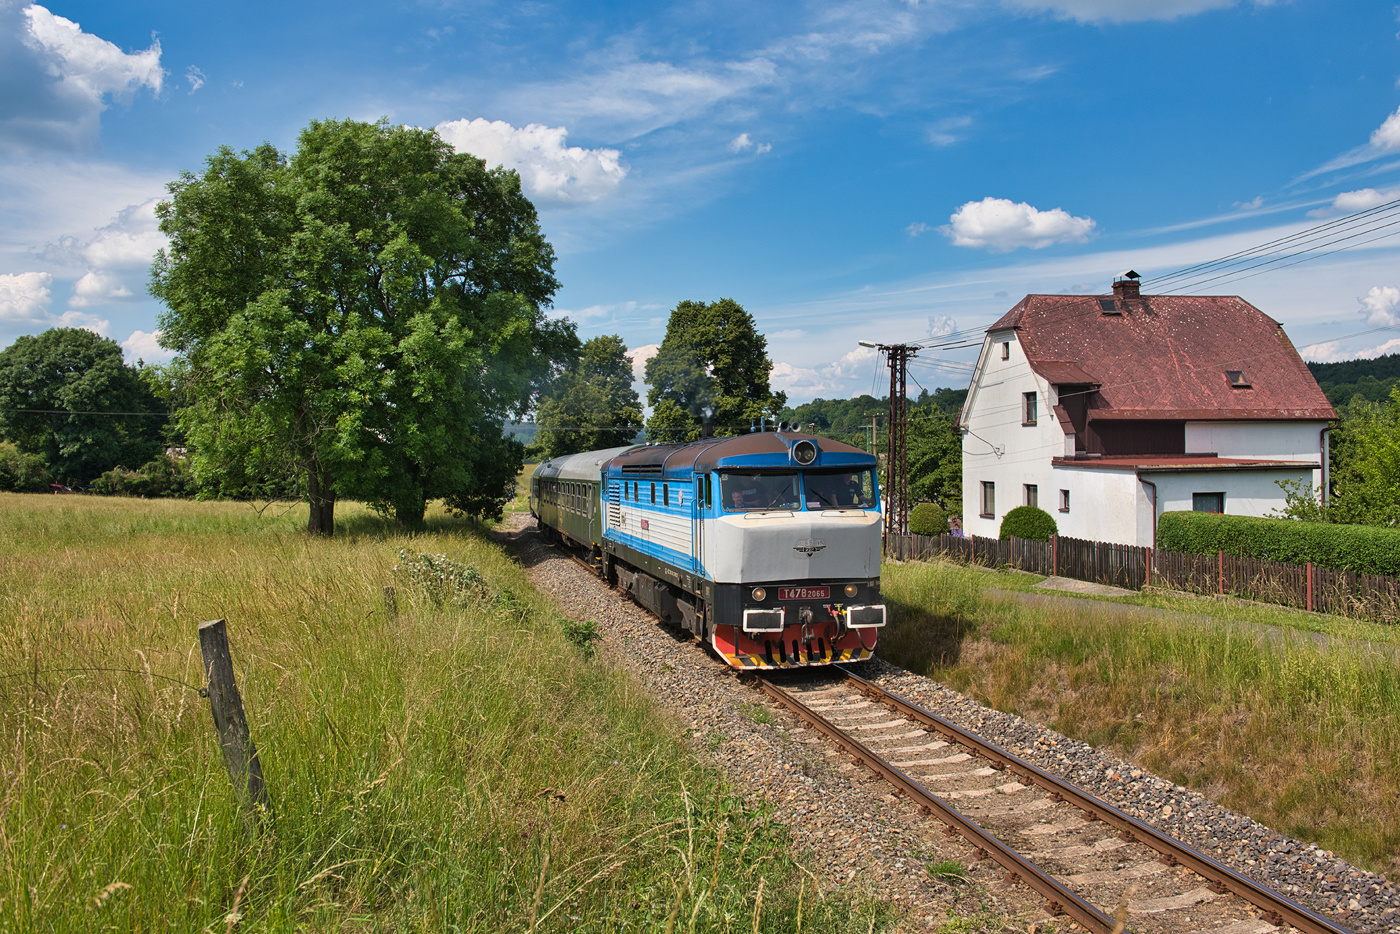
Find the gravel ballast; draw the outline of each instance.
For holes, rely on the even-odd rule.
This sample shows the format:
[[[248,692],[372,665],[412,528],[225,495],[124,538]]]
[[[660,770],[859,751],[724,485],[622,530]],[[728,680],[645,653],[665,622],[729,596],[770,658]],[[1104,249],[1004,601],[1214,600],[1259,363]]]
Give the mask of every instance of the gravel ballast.
[[[899,905],[908,930],[935,930],[958,918],[970,918],[957,931],[1029,931],[1070,929],[1064,918],[1051,924],[1032,891],[1005,882],[996,864],[976,861],[973,850],[865,770],[857,767],[745,684],[732,671],[684,633],[666,627],[560,551],[543,544],[529,515],[512,514],[501,527],[500,538],[516,553],[536,583],[570,619],[595,621],[602,636],[601,651],[625,665],[682,722],[698,754],[711,760],[755,801],[768,804],[828,887],[851,886]],[[1400,931],[1400,891],[1384,878],[1351,866],[1328,852],[1286,837],[1117,758],[1021,718],[992,710],[931,680],[876,659],[852,669],[868,679],[993,742],[1184,841],[1206,855],[1361,933]],[[925,866],[950,859],[967,869],[966,882],[934,878]]]

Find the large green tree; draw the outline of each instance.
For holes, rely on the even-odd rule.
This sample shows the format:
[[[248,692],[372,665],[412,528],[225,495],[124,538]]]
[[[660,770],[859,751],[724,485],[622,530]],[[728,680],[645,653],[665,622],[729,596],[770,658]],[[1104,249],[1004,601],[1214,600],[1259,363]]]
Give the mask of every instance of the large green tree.
[[[199,176],[187,173],[170,186],[171,199],[157,209],[170,245],[153,264],[151,291],[168,306],[161,319],[163,344],[179,352],[188,386],[181,417],[202,486],[233,488],[296,476],[310,505],[309,531],[330,535],[337,496],[360,498],[409,526],[421,522],[427,501],[442,497],[451,508],[473,514],[499,515],[524,449],[501,433],[506,418],[522,416],[578,345],[571,322],[548,320],[543,313],[554,293],[553,254],[515,174],[454,151],[432,131],[357,121],[315,121],[304,130],[290,158],[267,144],[242,155],[221,147]]]
[[[626,346],[619,335],[605,335],[585,341],[578,359],[555,383],[538,407],[539,444],[546,456],[551,457],[624,445],[632,442],[644,424],[639,398],[632,385],[633,373]]]
[[[758,418],[776,416],[786,403],[785,393],[770,391],[769,375],[772,365],[766,353],[766,339],[757,331],[752,317],[735,301],[726,298],[713,302],[681,301],[671,313],[665,337],[655,357],[648,361],[645,370],[649,403],[654,413],[647,423],[648,438],[660,441],[695,440],[701,436],[706,418],[712,422],[715,435],[739,434]]]
[[[1333,490],[1326,518],[1336,522],[1389,526],[1400,524],[1400,388],[1391,389],[1388,400],[1378,403],[1358,396],[1342,410],[1340,426],[1332,435],[1331,483]]]
[[[54,328],[35,336],[21,336],[0,353],[0,436],[15,443],[20,451],[41,457],[52,475],[67,484],[84,485],[115,466],[139,467],[161,452],[165,410],[138,369],[125,365],[119,344],[82,328]]]
[[[962,464],[961,435],[956,431],[954,420],[939,408],[935,402],[911,411],[906,437],[911,500],[935,502],[954,514],[961,508]]]

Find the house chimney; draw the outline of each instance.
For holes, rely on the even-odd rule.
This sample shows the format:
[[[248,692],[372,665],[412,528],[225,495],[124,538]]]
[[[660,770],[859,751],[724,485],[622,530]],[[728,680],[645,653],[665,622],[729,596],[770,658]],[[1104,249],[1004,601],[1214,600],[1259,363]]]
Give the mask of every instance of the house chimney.
[[[1112,288],[1115,298],[1121,301],[1127,299],[1136,299],[1140,297],[1140,287],[1139,280],[1141,276],[1135,271],[1130,269],[1115,277]]]

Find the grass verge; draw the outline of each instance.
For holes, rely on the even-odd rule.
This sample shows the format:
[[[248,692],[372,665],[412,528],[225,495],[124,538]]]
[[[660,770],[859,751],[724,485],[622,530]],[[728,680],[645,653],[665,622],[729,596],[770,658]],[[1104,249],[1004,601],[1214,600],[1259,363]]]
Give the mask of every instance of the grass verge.
[[[890,917],[878,903],[822,893],[791,858],[781,828],[685,755],[679,732],[622,673],[586,656],[549,603],[529,587],[520,569],[468,523],[439,517],[423,535],[400,537],[370,512],[344,504],[334,540],[307,539],[304,509],[259,517],[244,504],[0,495],[0,733],[6,740],[0,844],[0,930],[59,932],[108,930],[727,931],[870,930]],[[206,703],[194,691],[203,681],[195,626],[226,617],[237,674],[275,812],[262,831],[240,811],[227,779]],[[397,614],[389,616],[381,589],[395,585]]]
[[[881,589],[896,612],[881,641],[881,655],[916,672],[929,675],[996,708],[1019,714],[1094,745],[1105,747],[1175,782],[1198,789],[1221,803],[1291,835],[1311,841],[1400,882],[1400,671],[1391,629],[1275,609],[1153,595],[1143,602],[1158,603],[1125,612],[1087,599],[1030,606],[1011,593],[1024,578],[939,562],[885,566]],[[1163,603],[1190,616],[1160,610]]]

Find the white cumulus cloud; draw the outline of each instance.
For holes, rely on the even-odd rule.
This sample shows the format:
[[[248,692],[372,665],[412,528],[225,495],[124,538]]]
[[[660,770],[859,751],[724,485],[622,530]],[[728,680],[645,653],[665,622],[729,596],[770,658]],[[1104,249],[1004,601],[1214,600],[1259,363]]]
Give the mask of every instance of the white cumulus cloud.
[[[25,272],[26,273],[0,275],[0,320],[7,324],[39,322],[45,320],[51,300],[52,277],[49,273]]]
[[[1368,325],[1380,327],[1400,324],[1400,289],[1393,286],[1377,286],[1371,288],[1366,295],[1358,299]]]
[[[620,152],[614,149],[590,149],[566,146],[567,130],[563,127],[547,127],[537,123],[518,128],[506,122],[478,118],[443,122],[435,128],[440,136],[460,152],[467,152],[485,160],[489,167],[503,165],[519,172],[526,194],[537,201],[567,204],[593,202],[615,194],[629,169],[619,161]]]
[[[45,272],[25,272],[14,274],[0,274],[0,333],[7,335],[30,332],[51,327],[83,327],[105,336],[109,328],[109,321],[85,313],[71,310],[59,315],[50,313],[52,276]]]
[[[69,306],[75,308],[93,307],[114,300],[130,298],[143,292],[150,264],[156,252],[167,244],[167,239],[159,230],[154,210],[160,198],[152,199],[125,207],[105,226],[97,229],[91,238],[85,241],[71,236],[47,245],[43,252],[50,261],[87,270],[75,282]]]
[[[174,352],[159,345],[160,331],[148,332],[136,329],[121,345],[126,363],[132,363],[141,360],[147,363],[161,362],[174,356]]]
[[[1006,252],[1022,247],[1039,249],[1058,243],[1085,242],[1093,236],[1096,224],[1091,218],[1073,216],[1059,207],[1044,212],[1024,202],[1015,203],[1007,199],[987,197],[980,201],[967,202],[951,215],[949,224],[939,229],[957,246],[988,249],[995,252]]]
[[[1367,188],[1354,191],[1344,192],[1336,196],[1333,203],[1333,207],[1346,212],[1362,211],[1395,199],[1400,193],[1394,190],[1379,190],[1371,188]]]
[[[656,356],[659,350],[659,344],[648,344],[632,349],[628,355],[631,362],[634,379],[634,384],[643,384],[645,377],[645,366],[648,361]]]
[[[159,94],[164,81],[159,40],[143,51],[126,53],[109,41],[83,31],[80,25],[36,4],[23,6],[10,0],[0,3],[0,99],[5,102],[0,119],[0,140],[10,149],[74,149],[92,145],[96,138],[99,118],[109,98],[125,103],[142,87]]]

